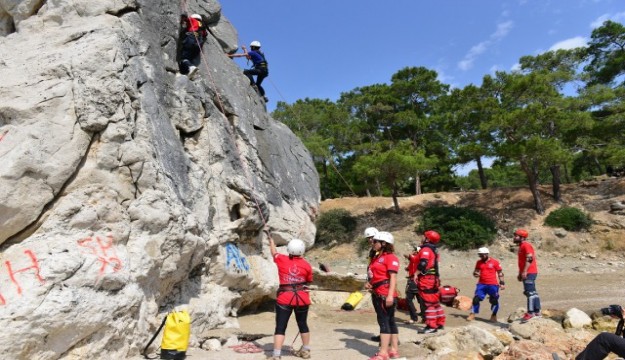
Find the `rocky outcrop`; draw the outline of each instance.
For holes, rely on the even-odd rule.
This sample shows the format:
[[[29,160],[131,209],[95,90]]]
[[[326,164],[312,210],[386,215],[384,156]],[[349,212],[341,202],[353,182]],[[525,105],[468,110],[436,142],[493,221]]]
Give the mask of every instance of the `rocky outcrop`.
[[[238,67],[224,54],[237,48],[237,34],[215,0],[179,2],[130,0],[62,0],[54,1],[0,0],[0,257],[0,326],[12,329],[0,341],[4,357],[54,359],[63,357],[92,358],[123,358],[139,352],[166,311],[180,305],[188,307],[193,319],[193,335],[220,326],[236,326],[236,311],[274,294],[277,278],[262,228],[268,228],[279,245],[296,236],[311,244],[314,238],[314,224],[319,202],[318,177],[308,152],[288,128],[272,119]],[[204,48],[200,75],[193,81],[177,73],[178,23],[180,11],[204,13],[210,20],[210,34]]]

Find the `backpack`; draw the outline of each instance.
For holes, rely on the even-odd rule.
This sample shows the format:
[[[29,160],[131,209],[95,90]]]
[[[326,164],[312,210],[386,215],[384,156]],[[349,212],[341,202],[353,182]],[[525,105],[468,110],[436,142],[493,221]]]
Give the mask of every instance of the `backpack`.
[[[452,306],[455,298],[458,294],[459,293],[459,289],[455,287],[448,285],[444,285],[439,288],[440,298],[440,302],[445,305],[450,306]]]

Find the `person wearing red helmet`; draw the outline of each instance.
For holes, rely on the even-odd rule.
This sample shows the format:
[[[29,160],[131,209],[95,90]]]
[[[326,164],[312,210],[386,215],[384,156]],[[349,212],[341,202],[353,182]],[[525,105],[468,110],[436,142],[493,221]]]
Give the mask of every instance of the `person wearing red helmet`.
[[[514,234],[514,243],[519,245],[518,256],[518,264],[519,272],[516,280],[523,281],[524,293],[527,298],[527,313],[522,317],[521,322],[526,322],[535,317],[541,317],[541,307],[539,295],[538,295],[535,282],[538,274],[537,262],[534,248],[527,240],[529,235],[527,231],[523,229],[517,229]]]
[[[446,317],[443,309],[440,304],[440,295],[439,291],[440,283],[440,278],[438,262],[439,262],[439,256],[436,245],[440,240],[440,234],[435,231],[429,230],[424,232],[424,236],[420,250],[417,256],[419,261],[415,278],[418,289],[418,294],[425,306],[425,318],[426,326],[419,333],[435,333],[440,329],[444,329]]]

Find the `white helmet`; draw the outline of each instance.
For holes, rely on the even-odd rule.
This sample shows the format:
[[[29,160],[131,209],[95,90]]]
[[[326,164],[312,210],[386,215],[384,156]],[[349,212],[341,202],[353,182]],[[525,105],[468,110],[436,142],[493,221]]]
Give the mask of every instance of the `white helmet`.
[[[190,17],[201,21],[202,19],[201,15],[197,14],[192,14]]]
[[[378,233],[374,235],[374,240],[383,241],[389,244],[394,244],[394,238],[392,234],[391,233],[382,231],[383,232],[378,232]]]
[[[368,238],[369,237],[375,236],[379,231],[374,227],[367,227],[364,232],[364,236]]]
[[[485,247],[482,247],[478,249],[478,254],[489,254],[489,249]]]
[[[261,47],[261,43],[260,42],[255,40],[256,41],[252,41],[250,44],[250,47],[256,47],[260,48]]]
[[[305,245],[303,241],[299,239],[294,239],[290,240],[287,246],[287,251],[289,255],[297,256],[301,256],[304,254],[305,250]]]

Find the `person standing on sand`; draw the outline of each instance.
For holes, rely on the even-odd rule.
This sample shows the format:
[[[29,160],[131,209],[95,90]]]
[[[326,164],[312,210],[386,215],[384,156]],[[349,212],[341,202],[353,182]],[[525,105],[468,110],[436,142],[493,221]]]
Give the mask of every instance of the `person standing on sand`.
[[[409,255],[404,255],[409,262],[408,266],[405,268],[408,273],[405,294],[410,316],[410,320],[407,321],[408,324],[413,324],[418,321],[419,316],[421,316],[424,323],[425,319],[424,313],[425,305],[419,295],[416,280],[417,267],[419,262],[418,254],[420,250],[420,246],[415,246],[413,253]],[[420,312],[417,312],[413,299],[416,299],[420,308]]]
[[[395,321],[395,311],[397,304],[398,297],[397,288],[397,275],[399,268],[399,260],[394,253],[394,237],[389,232],[379,232],[373,236],[373,248],[376,252],[376,255],[370,263],[368,269],[368,281],[364,287],[372,293],[372,300],[377,317],[377,321],[380,328],[380,347],[378,352],[369,360],[385,360],[399,358],[398,347],[398,328]]]
[[[444,311],[440,304],[440,291],[439,256],[436,244],[438,244],[441,238],[440,234],[435,231],[429,230],[424,232],[424,236],[418,256],[418,261],[416,279],[420,297],[426,307],[425,312],[426,327],[418,332],[426,334],[435,333],[439,330],[444,330],[446,318]]]
[[[517,229],[514,234],[514,243],[519,245],[518,256],[518,262],[519,272],[516,279],[523,282],[524,293],[527,298],[527,313],[522,317],[521,322],[526,322],[533,318],[541,317],[541,308],[540,299],[536,289],[535,283],[538,273],[537,261],[534,248],[527,240],[529,233],[523,229]]]
[[[480,258],[476,263],[473,274],[473,276],[479,278],[477,283],[473,302],[472,311],[467,318],[467,321],[474,321],[475,315],[479,313],[480,303],[488,294],[491,307],[491,313],[490,322],[497,322],[497,313],[499,309],[499,290],[505,290],[504,276],[501,265],[497,259],[489,257],[489,248],[483,247],[478,249],[478,255]]]
[[[305,251],[305,243],[299,239],[291,239],[287,246],[288,256],[278,253],[273,239],[269,235],[270,252],[278,268],[279,282],[275,308],[276,315],[273,354],[269,359],[276,360],[281,359],[281,349],[285,339],[285,334],[290,316],[294,311],[297,324],[303,345],[299,350],[292,352],[296,356],[306,359],[310,359],[310,332],[307,323],[308,310],[311,303],[307,285],[313,281],[312,266],[302,257]]]

